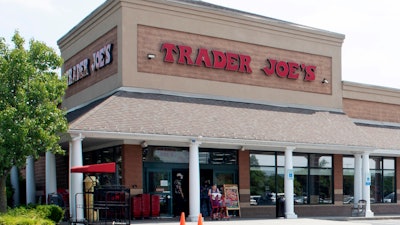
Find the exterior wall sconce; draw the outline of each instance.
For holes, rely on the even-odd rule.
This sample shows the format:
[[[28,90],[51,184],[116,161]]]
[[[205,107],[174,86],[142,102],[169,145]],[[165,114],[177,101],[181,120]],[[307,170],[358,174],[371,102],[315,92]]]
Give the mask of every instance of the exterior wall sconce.
[[[149,53],[148,55],[147,53],[147,58],[150,60],[155,58],[157,56],[154,54]]]
[[[329,82],[327,79],[323,78],[324,79],[320,82],[324,84],[328,84]]]
[[[142,143],[140,144],[142,148],[142,160],[145,161],[148,153],[148,147],[147,149],[148,145],[149,144],[145,141],[142,141],[144,142],[140,142]]]
[[[145,141],[144,140],[141,144],[141,147],[144,148],[148,147],[148,143]]]
[[[241,151],[245,151],[245,147],[243,145],[240,149]]]

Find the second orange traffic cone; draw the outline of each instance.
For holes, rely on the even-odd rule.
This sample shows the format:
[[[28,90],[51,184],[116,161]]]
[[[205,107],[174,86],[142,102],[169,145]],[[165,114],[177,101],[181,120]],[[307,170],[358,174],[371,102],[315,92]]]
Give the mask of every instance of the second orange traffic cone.
[[[182,211],[180,221],[180,225],[185,225],[185,213],[183,212]]]
[[[198,225],[203,225],[203,218],[201,212],[198,217]]]

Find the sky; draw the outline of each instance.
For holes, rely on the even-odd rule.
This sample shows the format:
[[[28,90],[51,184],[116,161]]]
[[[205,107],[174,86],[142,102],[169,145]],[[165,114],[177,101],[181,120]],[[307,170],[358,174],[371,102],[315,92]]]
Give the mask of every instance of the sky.
[[[400,4],[397,0],[277,0],[203,0],[203,1],[264,16],[346,35],[342,48],[342,80],[378,86],[400,89],[400,73],[397,69],[397,63],[400,63],[400,15],[398,11]],[[16,29],[27,40],[33,39],[41,41],[54,48],[58,52],[57,40],[65,34],[106,0],[0,0],[0,37],[4,37],[9,44],[11,44],[11,38]]]

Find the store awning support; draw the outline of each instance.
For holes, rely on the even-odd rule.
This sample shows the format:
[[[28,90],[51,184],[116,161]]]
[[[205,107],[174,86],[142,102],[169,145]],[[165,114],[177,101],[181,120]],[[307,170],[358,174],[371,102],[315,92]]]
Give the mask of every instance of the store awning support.
[[[83,205],[83,195],[81,194],[83,191],[83,173],[73,173],[69,172],[70,180],[69,186],[70,192],[69,199],[70,197],[70,214],[74,222],[75,221],[84,221],[84,213],[82,207],[77,208],[78,205],[81,206]],[[70,166],[70,170],[74,167],[78,167],[82,166],[83,162],[82,155],[82,141],[85,137],[80,133],[75,135],[71,133],[70,149],[69,147],[70,153],[70,160],[69,158]]]
[[[189,193],[200,193],[200,176],[199,155],[199,146],[201,143],[200,141],[196,139],[192,139],[190,143],[189,158]],[[200,213],[200,195],[198,194],[191,194],[189,197],[189,213],[188,220],[197,222],[199,213]]]
[[[358,207],[358,203],[362,198],[362,155],[359,153],[355,154],[354,155],[355,163],[354,182],[354,208],[356,208]]]
[[[294,219],[298,218],[294,211],[294,182],[293,161],[293,151],[296,147],[288,146],[290,147],[286,147],[285,154],[285,176],[284,181],[285,203],[285,218],[290,219]]]
[[[52,194],[57,193],[57,188],[56,163],[56,159],[54,153],[47,151],[46,153],[45,162],[46,166],[45,166],[46,186],[46,193],[45,197],[46,199],[46,203],[48,203],[48,198],[49,194]]]
[[[362,179],[363,199],[366,200],[366,210],[365,217],[372,217],[375,215],[374,214],[371,210],[370,190],[371,180],[370,168],[369,161],[369,152],[364,152],[362,156],[362,161],[363,177]]]

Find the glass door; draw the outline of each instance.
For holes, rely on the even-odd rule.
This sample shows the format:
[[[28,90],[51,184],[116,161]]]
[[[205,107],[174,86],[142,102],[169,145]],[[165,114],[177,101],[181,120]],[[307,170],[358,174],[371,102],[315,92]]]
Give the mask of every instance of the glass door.
[[[160,216],[163,217],[170,217],[172,214],[172,207],[171,176],[171,171],[169,170],[149,170],[148,173],[148,186],[147,186],[149,194],[156,194],[160,196]]]

